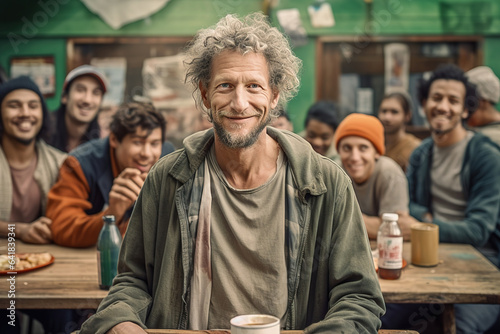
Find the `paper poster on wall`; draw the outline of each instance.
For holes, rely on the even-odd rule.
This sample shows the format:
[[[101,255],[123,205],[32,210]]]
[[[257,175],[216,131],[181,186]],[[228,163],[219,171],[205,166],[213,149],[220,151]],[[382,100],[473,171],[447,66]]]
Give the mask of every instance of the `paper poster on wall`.
[[[396,89],[408,91],[409,83],[409,77],[410,53],[408,45],[399,43],[391,43],[384,46],[385,68],[385,92],[387,93],[394,89]]]
[[[108,88],[103,100],[102,105],[104,107],[120,105],[124,100],[126,77],[127,62],[125,57],[113,57],[111,58],[91,58],[90,64],[94,66],[104,73],[108,81]]]
[[[284,30],[286,34],[290,37],[292,43],[294,47],[301,46],[307,44],[307,34],[305,29],[303,26],[299,10],[296,8],[292,8],[290,9],[285,9],[277,11],[276,15],[280,24]]]
[[[333,13],[331,7],[329,3],[321,2],[316,3],[308,6],[308,13],[311,21],[311,25],[315,28],[319,28],[332,27],[335,25],[335,21]]]
[[[369,114],[373,114],[373,89],[371,88],[358,88],[357,91],[357,104],[356,111],[360,113]]]
[[[15,78],[24,75],[30,77],[38,86],[42,94],[46,97],[54,96],[55,92],[55,72],[54,57],[50,56],[45,57],[26,57],[12,58],[10,66],[10,77]]]
[[[171,141],[175,147],[182,147],[182,142],[185,137],[195,132],[211,126],[206,120],[200,111],[196,107],[192,95],[192,86],[184,84],[185,70],[183,63],[184,58],[181,54],[172,56],[149,58],[144,61],[142,72],[144,96],[149,98],[157,109],[161,111],[167,120],[167,140]]]

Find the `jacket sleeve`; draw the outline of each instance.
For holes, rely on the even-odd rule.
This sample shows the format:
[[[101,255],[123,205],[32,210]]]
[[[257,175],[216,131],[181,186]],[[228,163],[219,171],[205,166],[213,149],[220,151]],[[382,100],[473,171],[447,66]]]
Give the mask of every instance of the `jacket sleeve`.
[[[409,198],[409,211],[411,216],[420,221],[423,221],[423,217],[426,213],[431,212],[429,207],[418,201],[418,197],[417,193],[425,193],[425,190],[421,189],[421,187],[429,186],[424,178],[425,173],[421,173],[421,168],[426,168],[425,163],[429,162],[425,158],[429,154],[424,154],[423,146],[416,148],[410,157],[406,173],[408,182]],[[424,197],[429,197],[431,193],[426,193]]]
[[[155,243],[154,238],[156,228],[153,223],[157,221],[158,203],[150,198],[158,198],[154,183],[149,175],[143,186],[133,211],[120,251],[118,265],[118,273],[108,294],[102,301],[96,313],[82,325],[80,334],[103,334],[116,325],[123,322],[133,322],[145,329],[147,316],[152,302],[150,287],[153,285],[151,281],[153,264],[147,261],[154,258]]]
[[[476,247],[484,246],[488,241],[495,230],[499,219],[500,201],[500,153],[496,148],[491,145],[485,145],[481,148],[476,148],[474,153],[470,159],[470,171],[462,171],[462,173],[469,173],[469,178],[461,177],[465,180],[464,189],[465,193],[468,194],[464,220],[458,221],[441,221],[434,218],[433,223],[439,225],[439,237],[441,242],[462,243],[470,244]]]
[[[46,216],[52,220],[51,226],[54,242],[60,245],[72,247],[88,247],[96,244],[99,233],[102,227],[102,218],[105,212],[103,211],[93,215],[88,215],[85,211],[92,208],[92,204],[88,200],[90,189],[79,162],[75,157],[69,156],[61,166],[58,180],[49,192]]]
[[[329,272],[329,297],[328,310],[324,320],[313,324],[305,329],[305,333],[323,334],[332,333],[376,333],[381,325],[380,317],[385,311],[385,305],[373,262],[369,243],[362,216],[352,185],[349,183],[343,193],[339,193],[335,201],[334,226],[328,260]]]

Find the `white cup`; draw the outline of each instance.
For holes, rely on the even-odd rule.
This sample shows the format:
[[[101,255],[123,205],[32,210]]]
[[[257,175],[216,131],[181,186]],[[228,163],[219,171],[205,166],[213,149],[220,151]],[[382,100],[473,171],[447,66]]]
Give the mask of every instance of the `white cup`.
[[[251,314],[249,315],[243,315],[237,316],[231,319],[231,334],[280,334],[280,320],[276,317],[270,315],[258,314]]]

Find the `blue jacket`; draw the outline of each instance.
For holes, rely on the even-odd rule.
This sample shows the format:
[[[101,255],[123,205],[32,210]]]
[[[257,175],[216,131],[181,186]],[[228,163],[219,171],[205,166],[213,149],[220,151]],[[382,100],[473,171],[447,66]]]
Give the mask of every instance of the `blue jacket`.
[[[461,182],[467,203],[464,221],[441,221],[435,218],[432,222],[439,226],[439,234],[440,242],[471,244],[483,252],[485,247],[495,257],[487,256],[498,266],[499,262],[500,240],[500,148],[484,135],[476,133],[471,139],[467,145],[461,170]],[[424,214],[428,212],[432,214],[431,201],[432,201],[430,172],[432,164],[433,150],[433,138],[427,138],[415,150],[411,156],[407,173],[410,195],[410,214],[418,220],[422,221]]]

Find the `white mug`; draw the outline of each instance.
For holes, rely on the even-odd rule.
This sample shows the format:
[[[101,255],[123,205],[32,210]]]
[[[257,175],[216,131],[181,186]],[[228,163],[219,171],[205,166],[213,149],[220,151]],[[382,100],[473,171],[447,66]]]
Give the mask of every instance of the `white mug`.
[[[243,315],[237,316],[231,319],[231,334],[280,334],[280,320],[276,317],[270,315],[258,314],[251,314],[249,315]]]

